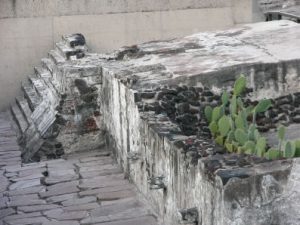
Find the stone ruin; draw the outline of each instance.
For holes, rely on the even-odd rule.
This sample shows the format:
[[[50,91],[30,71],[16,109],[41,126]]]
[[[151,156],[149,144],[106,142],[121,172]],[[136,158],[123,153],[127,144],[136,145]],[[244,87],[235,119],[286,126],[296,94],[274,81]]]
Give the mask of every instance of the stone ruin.
[[[99,91],[101,83],[101,67],[92,61],[93,56],[85,57],[87,50],[84,37],[81,35],[75,35],[68,37],[64,37],[63,41],[56,44],[56,49],[49,52],[48,57],[41,60],[43,66],[34,68],[35,75],[30,76],[27,82],[22,83],[22,89],[24,96],[16,98],[16,103],[12,105],[11,110],[19,128],[19,141],[24,150],[22,159],[26,162],[60,157],[64,152],[77,151],[83,148],[87,150],[96,148],[104,144],[100,129],[101,125],[100,118]]]
[[[164,41],[155,41],[123,48],[110,54],[97,54],[89,52],[84,37],[80,34],[65,36],[42,62],[42,67],[35,67],[35,74],[22,84],[23,96],[17,98],[11,109],[12,114],[19,132],[19,142],[23,149],[22,156],[24,162],[36,161],[61,157],[63,154],[94,149],[104,145],[113,150],[116,158],[127,176],[147,199],[161,220],[161,224],[170,225],[184,224],[239,225],[249,224],[264,225],[294,225],[300,223],[300,185],[300,162],[298,158],[270,161],[259,157],[225,153],[224,149],[216,145],[210,136],[203,114],[203,108],[207,105],[216,105],[220,99],[220,91],[224,88],[229,89],[240,74],[245,74],[250,85],[245,99],[250,104],[261,98],[271,98],[275,106],[258,118],[259,129],[272,138],[276,124],[282,123],[288,126],[288,137],[299,138],[300,108],[300,61],[299,24],[287,21],[275,22],[252,24],[224,31],[201,33],[182,38]]]

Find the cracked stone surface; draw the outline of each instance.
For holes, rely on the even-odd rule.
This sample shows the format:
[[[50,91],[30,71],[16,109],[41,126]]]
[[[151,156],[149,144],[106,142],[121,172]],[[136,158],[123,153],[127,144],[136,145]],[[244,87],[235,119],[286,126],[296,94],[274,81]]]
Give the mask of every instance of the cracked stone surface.
[[[70,155],[70,158],[58,159],[54,160],[28,164],[21,164],[21,156],[15,135],[7,118],[9,116],[1,112],[0,117],[0,166],[0,224],[7,225],[72,225],[93,224],[110,225],[129,224],[133,225],[138,224],[153,225],[157,224],[156,219],[149,208],[141,199],[136,192],[135,187],[126,180],[120,168],[114,162],[109,151],[101,150]]]

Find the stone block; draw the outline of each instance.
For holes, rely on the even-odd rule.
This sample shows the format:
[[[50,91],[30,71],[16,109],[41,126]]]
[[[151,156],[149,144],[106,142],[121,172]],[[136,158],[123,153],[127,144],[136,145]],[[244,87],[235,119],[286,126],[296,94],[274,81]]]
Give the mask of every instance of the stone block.
[[[64,210],[60,209],[55,209],[51,210],[45,211],[42,213],[47,216],[49,218],[59,220],[77,220],[85,218],[88,214],[87,211],[76,211],[64,212]]]
[[[20,206],[17,208],[19,212],[20,211],[25,213],[40,212],[48,210],[56,209],[61,207],[60,205],[50,204],[45,204],[41,205],[32,205]]]
[[[35,179],[27,180],[16,181],[18,182],[12,184],[9,186],[9,190],[23,189],[26,188],[32,187],[39,186],[41,183],[39,178]]]
[[[77,181],[69,181],[71,182],[66,182],[52,185],[47,187],[47,191],[45,192],[41,192],[40,195],[43,198],[54,196],[61,195],[78,192],[79,190],[77,187],[77,185],[80,183]]]
[[[63,207],[63,209],[65,212],[78,211],[86,211],[95,209],[101,206],[98,203],[94,202],[90,203],[87,203],[83,204],[73,205],[65,207]]]
[[[74,198],[70,199],[62,202],[61,204],[66,207],[68,206],[77,205],[90,203],[98,201],[96,200],[98,199],[94,196],[88,196],[90,197]]]
[[[97,195],[97,198],[101,201],[111,201],[125,198],[132,197],[133,197],[137,194],[132,190],[120,190],[122,191],[117,191],[101,193]]]
[[[47,218],[43,217],[33,217],[31,218],[22,218],[13,220],[6,222],[8,225],[24,225],[41,224],[49,221]]]

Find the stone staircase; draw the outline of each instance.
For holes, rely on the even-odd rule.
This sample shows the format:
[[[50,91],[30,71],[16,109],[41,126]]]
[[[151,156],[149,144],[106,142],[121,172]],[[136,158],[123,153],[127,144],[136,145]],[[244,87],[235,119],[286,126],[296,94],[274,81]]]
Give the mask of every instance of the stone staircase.
[[[59,129],[59,125],[56,121],[59,106],[61,103],[61,98],[64,93],[63,82],[64,78],[62,73],[64,63],[69,60],[75,60],[84,56],[87,51],[84,38],[82,35],[76,34],[69,36],[63,37],[62,41],[56,44],[56,48],[48,53],[48,57],[41,60],[41,66],[35,67],[33,75],[28,76],[28,80],[22,83],[22,89],[23,95],[16,98],[16,102],[11,105],[11,112],[18,128],[18,140],[23,149],[22,153],[22,157],[25,162],[35,160],[35,156],[45,143],[53,147],[45,154],[39,154],[38,158],[45,157],[50,157],[55,158],[63,153],[59,143],[55,139]],[[57,150],[52,146],[58,146]]]

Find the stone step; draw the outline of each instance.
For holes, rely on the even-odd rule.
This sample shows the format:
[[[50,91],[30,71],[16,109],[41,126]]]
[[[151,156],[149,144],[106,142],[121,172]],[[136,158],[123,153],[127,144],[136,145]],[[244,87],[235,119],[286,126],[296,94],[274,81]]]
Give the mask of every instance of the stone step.
[[[56,98],[58,101],[60,98],[60,93],[56,86],[54,85],[52,81],[48,81],[50,82],[45,82],[46,84],[50,89],[53,94]]]
[[[34,67],[35,74],[39,77],[43,79],[46,79],[47,80],[52,78],[52,75],[49,70],[43,67]]]
[[[44,102],[45,101],[50,102],[50,104],[54,109],[59,103],[59,101],[60,99],[58,91],[50,80],[46,80],[36,77],[30,77],[29,79],[32,84],[35,88],[39,95],[42,96]]]
[[[30,75],[29,80],[30,82],[33,86],[39,95],[43,98],[47,98],[47,88],[43,80],[39,78],[31,76]]]
[[[56,112],[53,108],[52,104],[49,101],[43,100],[33,112],[31,116],[31,117],[33,121],[36,126],[37,130],[39,131],[42,136],[54,122],[56,118]]]
[[[56,49],[59,53],[60,55],[66,59],[69,59],[70,53],[71,55],[74,50],[75,49],[73,49],[67,45],[66,44],[65,42],[59,42],[57,43],[56,44]]]
[[[56,43],[56,49],[64,58],[68,60],[71,59],[77,59],[77,56],[75,56],[79,53],[86,53],[87,51],[87,47],[85,46],[77,46],[73,48],[72,48],[65,42],[58,42],[60,43]]]
[[[26,119],[18,105],[15,103],[11,106],[11,110],[13,117],[15,120],[22,134],[23,133],[24,133],[28,127],[28,123]]]
[[[46,132],[51,126],[55,121],[56,119],[56,113],[52,110],[48,110],[43,116],[41,122],[40,120],[37,126],[38,129],[42,136],[46,133]]]
[[[59,64],[55,64],[50,58],[44,58],[41,60],[43,68],[47,69],[52,75],[52,77],[51,82],[56,89],[57,89],[59,93],[60,87],[62,85],[62,81],[61,74],[57,67],[58,65]]]
[[[37,130],[37,128],[36,128],[34,123],[30,123],[27,129],[23,134],[19,141],[19,144],[23,146],[25,146],[21,149],[22,153],[27,151],[26,145],[27,146],[28,146],[31,140],[35,138],[36,135],[40,136],[39,135],[39,134]]]
[[[51,50],[48,54],[49,58],[56,64],[59,65],[57,64],[61,64],[65,62],[65,58],[60,54],[59,50]]]
[[[34,123],[30,123],[29,126],[26,131],[23,135],[23,138],[22,139],[24,143],[26,143],[30,140],[36,135],[37,131],[37,130]],[[32,120],[32,117],[31,118]]]
[[[42,66],[49,71],[52,75],[53,78],[53,74],[55,70],[56,66],[53,61],[49,58],[45,58],[41,59]]]
[[[31,116],[32,112],[30,108],[27,100],[23,97],[17,97],[16,100],[17,105],[18,105],[22,112],[24,116],[28,123],[29,123],[33,120],[31,120]]]
[[[60,95],[58,90],[54,85],[52,82],[53,77],[49,70],[43,67],[35,67],[35,73],[38,78],[42,78],[45,84],[51,91],[54,96],[57,100],[58,101]]]
[[[22,154],[23,161],[25,162],[29,162],[29,161],[36,152],[40,149],[44,142],[43,140],[38,133],[35,133],[35,134],[31,139],[27,141],[25,149]]]
[[[32,111],[39,105],[42,99],[40,95],[38,94],[33,86],[28,83],[23,82],[22,85],[22,90],[24,91],[24,95],[25,97],[28,101],[30,107]]]

